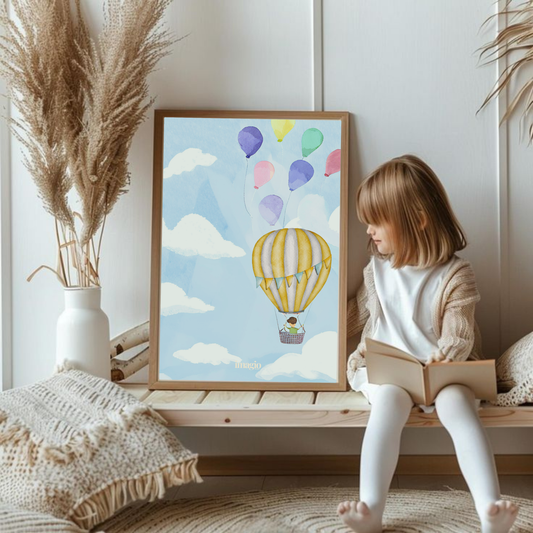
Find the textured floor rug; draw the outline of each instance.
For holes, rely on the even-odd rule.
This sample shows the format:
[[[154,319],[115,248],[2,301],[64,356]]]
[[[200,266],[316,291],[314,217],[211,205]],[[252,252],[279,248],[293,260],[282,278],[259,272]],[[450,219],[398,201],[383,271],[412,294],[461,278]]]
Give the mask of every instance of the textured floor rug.
[[[336,509],[339,501],[355,499],[358,489],[342,487],[314,487],[244,492],[229,495],[148,503],[127,508],[94,530],[109,533],[303,533],[349,532],[337,516]],[[429,491],[406,489],[392,489],[389,493],[384,518],[384,532],[419,533],[479,533],[480,525],[470,493],[461,490]],[[514,502],[521,507],[511,533],[533,533],[533,501],[509,496],[501,496]]]

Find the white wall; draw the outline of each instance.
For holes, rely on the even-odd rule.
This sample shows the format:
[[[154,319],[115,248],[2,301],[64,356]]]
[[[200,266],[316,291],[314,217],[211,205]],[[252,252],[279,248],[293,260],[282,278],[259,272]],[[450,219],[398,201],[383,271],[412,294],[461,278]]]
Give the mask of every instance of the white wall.
[[[495,22],[478,34],[482,22],[494,11],[493,0],[470,2],[453,0],[426,2],[418,0],[323,0],[323,79],[324,109],[352,112],[350,139],[349,296],[353,295],[362,279],[362,269],[367,262],[365,227],[357,221],[353,194],[364,175],[389,158],[411,151],[423,158],[438,172],[471,244],[459,254],[473,262],[482,299],[476,308],[487,357],[495,357],[532,329],[530,319],[533,304],[533,282],[529,231],[533,189],[532,169],[533,148],[520,147],[515,136],[516,120],[509,129],[509,168],[498,159],[502,141],[498,135],[496,102],[476,117],[475,112],[496,80],[496,66],[478,68],[475,50],[495,36]],[[172,55],[164,59],[150,80],[157,108],[277,110],[313,110],[313,4],[311,0],[176,0],[168,10],[167,21],[178,36],[190,35],[175,45]],[[49,272],[42,272],[29,283],[25,281],[30,272],[43,263],[54,265],[56,252],[52,218],[43,211],[33,183],[22,165],[19,144],[13,141],[11,169],[12,204],[13,386],[28,384],[49,375],[54,364],[55,324],[63,306],[62,288]],[[110,318],[112,336],[149,318],[150,249],[153,112],[136,134],[130,157],[132,179],[130,192],[121,199],[106,222],[101,263],[104,309]],[[176,432],[187,446],[201,454],[252,453],[359,454],[363,430],[265,429],[188,429]],[[438,454],[455,453],[445,429],[405,429],[401,454]],[[496,453],[531,453],[532,429],[488,429]],[[102,15],[99,2],[87,5],[93,29],[97,29]],[[509,179],[509,219],[499,220],[501,188],[505,199]],[[500,257],[501,242],[510,252]],[[504,279],[500,279],[500,265],[504,265]],[[509,313],[500,305],[509,301]]]
[[[11,215],[10,188],[10,135],[7,120],[0,120],[0,281],[0,391],[10,389],[12,376],[11,367],[11,355],[12,351],[11,340],[12,323],[11,310]],[[0,78],[0,107],[3,116],[9,116],[9,106],[6,95],[6,89],[4,80]],[[4,34],[3,29],[0,25],[0,35]]]

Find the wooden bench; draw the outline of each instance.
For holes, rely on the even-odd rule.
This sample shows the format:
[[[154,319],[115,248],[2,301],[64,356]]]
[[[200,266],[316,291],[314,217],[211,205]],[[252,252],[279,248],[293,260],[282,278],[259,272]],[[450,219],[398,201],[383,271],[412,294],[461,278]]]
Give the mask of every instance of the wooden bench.
[[[366,427],[371,407],[360,391],[338,392],[226,391],[149,391],[145,385],[132,385],[124,384],[123,387],[142,401],[148,403],[165,418],[171,427],[355,427]],[[480,417],[486,427],[533,427],[533,405],[526,405],[515,407],[499,407],[486,402],[481,402]],[[436,412],[426,413],[414,406],[405,427],[442,427]]]

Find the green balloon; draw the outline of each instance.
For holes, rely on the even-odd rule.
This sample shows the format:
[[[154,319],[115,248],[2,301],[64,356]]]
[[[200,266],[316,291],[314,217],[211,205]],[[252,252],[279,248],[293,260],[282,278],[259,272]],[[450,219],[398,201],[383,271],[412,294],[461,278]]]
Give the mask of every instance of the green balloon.
[[[302,136],[302,151],[303,157],[307,156],[317,149],[323,142],[323,135],[321,131],[315,128],[308,128]]]

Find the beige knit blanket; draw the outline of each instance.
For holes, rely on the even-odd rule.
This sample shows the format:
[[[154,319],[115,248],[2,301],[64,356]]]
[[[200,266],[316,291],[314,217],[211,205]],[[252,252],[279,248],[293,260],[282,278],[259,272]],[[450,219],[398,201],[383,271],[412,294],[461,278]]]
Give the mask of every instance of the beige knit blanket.
[[[0,500],[16,507],[71,520],[80,527],[88,529],[106,519],[130,500],[162,497],[168,487],[192,481],[203,482],[196,469],[198,456],[185,448],[165,426],[165,421],[153,410],[113,383],[77,370],[68,370],[33,385],[0,393]]]

